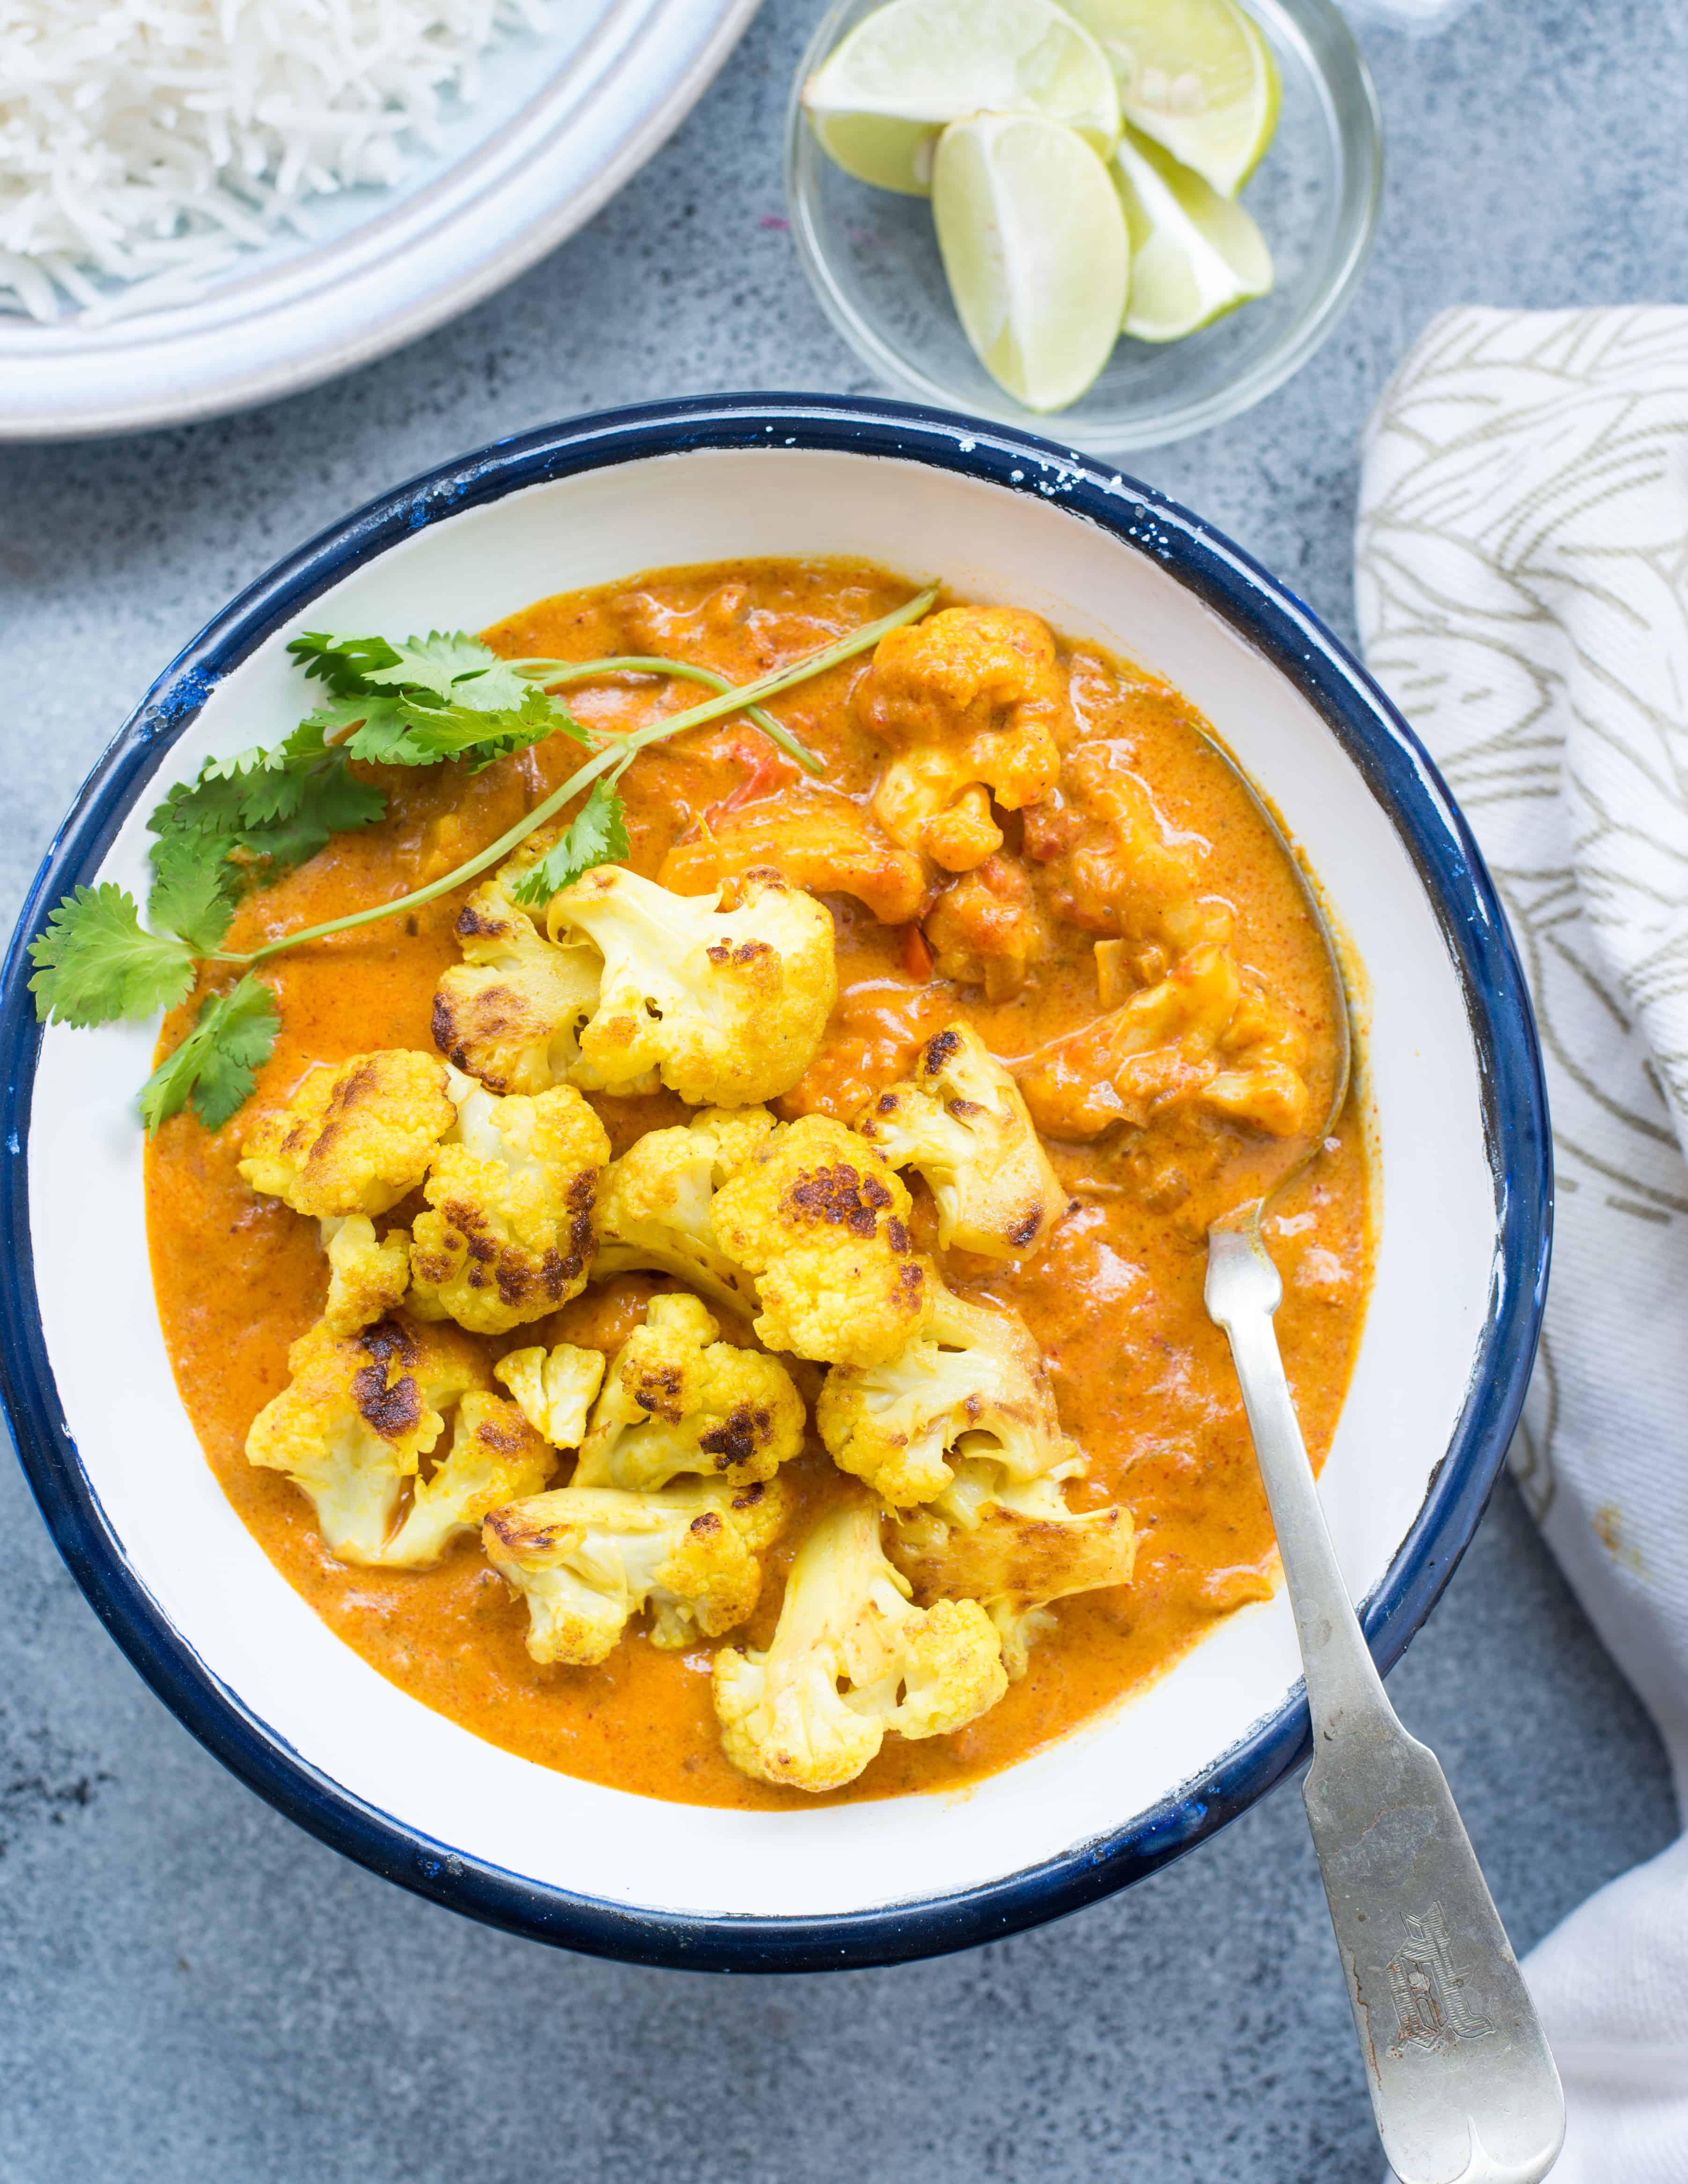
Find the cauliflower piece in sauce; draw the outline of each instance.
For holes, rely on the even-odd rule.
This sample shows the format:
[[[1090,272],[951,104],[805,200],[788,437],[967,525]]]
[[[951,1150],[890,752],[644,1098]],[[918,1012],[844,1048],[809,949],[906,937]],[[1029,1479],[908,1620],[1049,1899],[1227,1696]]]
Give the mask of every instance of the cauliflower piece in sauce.
[[[957,1020],[935,1034],[921,1049],[911,1079],[892,1086],[867,1105],[854,1126],[898,1168],[916,1168],[931,1189],[937,1210],[940,1245],[1001,1259],[1017,1258],[1034,1251],[1047,1234],[1066,1199],[1014,1080],[969,1025]]]
[[[763,1553],[778,1535],[792,1507],[790,1491],[778,1479],[737,1487],[722,1481],[692,1481],[655,1494],[574,1486],[556,1490],[489,1512],[482,1535],[487,1558],[528,1606],[527,1652],[538,1663],[593,1667],[608,1658],[632,1616],[649,1607],[653,1645],[674,1651],[727,1630],[752,1613],[760,1594]]]
[[[933,1500],[953,1484],[950,1455],[989,1459],[1009,1482],[1078,1475],[1084,1467],[1082,1453],[1062,1431],[1041,1351],[1017,1313],[967,1301],[939,1288],[927,1324],[892,1357],[869,1367],[837,1366],[827,1375],[816,1405],[816,1429],[839,1468],[861,1479],[893,1507],[905,1507]]]
[[[383,1240],[377,1240],[373,1221],[365,1214],[323,1219],[320,1224],[320,1238],[329,1262],[330,1284],[323,1318],[337,1334],[350,1334],[386,1316],[400,1304],[409,1286],[410,1239],[403,1228],[393,1230]]]
[[[548,1351],[541,1345],[510,1351],[493,1366],[493,1375],[507,1390],[532,1427],[557,1450],[577,1449],[585,1434],[591,1408],[603,1381],[606,1362],[602,1351],[561,1342]]]
[[[454,930],[466,961],[443,972],[435,993],[432,1026],[435,1045],[454,1066],[496,1092],[532,1095],[566,1080],[579,1056],[579,1035],[598,1001],[602,959],[590,943],[557,944],[543,936],[531,914],[513,899],[512,886],[554,843],[559,829],[538,830],[475,890],[459,914]]]
[[[434,1056],[406,1049],[356,1055],[337,1065],[319,1065],[308,1074],[286,1105],[258,1116],[246,1134],[237,1170],[247,1184],[310,1217],[331,1218],[387,1212],[421,1182],[435,1146],[456,1118],[443,1064]]]
[[[991,801],[1011,811],[1035,804],[1053,788],[1058,777],[1061,745],[1073,732],[1069,700],[1052,633],[1036,616],[1018,609],[963,607],[944,610],[883,638],[854,696],[864,727],[894,750],[872,798],[873,814],[894,843],[922,852],[949,872],[969,872],[1002,847],[1003,836],[990,814]]]
[[[488,1511],[543,1490],[556,1467],[557,1450],[536,1431],[515,1403],[487,1393],[473,1392],[464,1395],[456,1412],[450,1452],[429,1479],[417,1478],[410,1505],[395,1537],[377,1558],[382,1566],[419,1568],[434,1566],[452,1539],[477,1531]]]
[[[538,1095],[499,1097],[460,1077],[463,1095],[452,1130],[437,1150],[424,1189],[429,1208],[412,1223],[410,1308],[424,1318],[451,1317],[472,1332],[496,1335],[546,1315],[583,1290],[597,1241],[599,1184],[610,1156],[610,1139],[596,1115],[573,1087],[556,1085]]]
[[[878,1150],[832,1117],[815,1113],[782,1128],[764,1140],[738,1173],[716,1193],[711,1211],[714,1230],[725,1252],[755,1277],[760,1308],[755,1331],[770,1348],[823,1362],[869,1365],[895,1354],[928,1318],[932,1284],[923,1262],[914,1253],[907,1224],[911,1203],[906,1189]]]
[[[753,1483],[766,1480],[803,1449],[805,1408],[785,1367],[770,1357],[720,1341],[718,1323],[695,1296],[666,1295],[651,1300],[644,1327],[635,1330],[614,1360],[582,1446],[572,1484],[582,1488],[610,1486],[632,1490],[661,1488],[684,1473]]]
[[[552,898],[547,916],[552,934],[585,934],[604,958],[598,1006],[582,1032],[571,1081],[587,1089],[625,1093],[655,1090],[659,1081],[691,1105],[749,1105],[789,1091],[814,1060],[837,994],[833,927],[824,907],[771,871],[751,870],[706,896],[678,896],[622,866],[597,866]]]
[[[485,1367],[476,1347],[453,1328],[422,1329],[395,1313],[351,1336],[337,1335],[325,1320],[310,1329],[288,1351],[289,1384],[260,1410],[248,1433],[245,1454],[255,1466],[284,1472],[314,1503],[323,1541],[341,1561],[378,1564],[393,1531],[405,1485],[444,1431],[444,1410],[461,1397],[487,1387]]]
[[[916,1739],[951,1733],[989,1710],[1007,1689],[997,1631],[978,1602],[943,1598],[925,1610],[911,1604],[909,1582],[883,1553],[879,1511],[866,1496],[854,1494],[822,1515],[800,1545],[790,1568],[777,1630],[764,1653],[724,1646],[715,1657],[713,1694],[727,1758],[741,1773],[771,1783],[816,1793],[833,1790],[856,1778],[877,1755],[888,1732]]]
[[[593,1278],[602,1279],[635,1269],[651,1268],[673,1274],[724,1306],[753,1315],[758,1307],[755,1284],[749,1274],[727,1256],[716,1237],[711,1208],[716,1190],[743,1167],[777,1126],[767,1108],[758,1106],[711,1110],[693,1116],[688,1124],[647,1132],[635,1141],[607,1173],[602,1196],[603,1231]]]
[[[806,784],[782,796],[716,815],[669,851],[658,875],[661,884],[684,894],[717,885],[726,877],[758,868],[774,868],[792,886],[819,894],[847,894],[861,901],[881,923],[900,924],[915,919],[926,891],[925,868],[918,855],[892,842],[851,798]]]
[[[1029,971],[1051,951],[1050,930],[1038,907],[1030,877],[1017,857],[994,854],[946,887],[927,916],[922,931],[933,952],[935,977],[960,984],[982,986],[988,1002],[999,1003],[1016,999],[1024,989]]]

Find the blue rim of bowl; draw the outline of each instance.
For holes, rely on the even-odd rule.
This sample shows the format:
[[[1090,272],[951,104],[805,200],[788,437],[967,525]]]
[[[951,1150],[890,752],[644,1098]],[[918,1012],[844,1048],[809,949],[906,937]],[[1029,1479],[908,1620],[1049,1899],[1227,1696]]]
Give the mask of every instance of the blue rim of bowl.
[[[675,401],[600,414],[506,440],[410,482],[331,527],[238,596],[163,673],[92,772],[42,866],[9,948],[0,986],[0,1050],[7,1063],[0,1156],[0,1250],[12,1278],[0,1288],[0,1392],[31,1488],[71,1574],[131,1663],[192,1734],[248,1786],[319,1839],[371,1869],[448,1907],[532,1939],[646,1964],[735,1972],[859,1968],[967,1948],[1074,1911],[1145,1876],[1212,1835],[1295,1767],[1309,1746],[1306,1700],[1295,1695],[1195,1780],[1118,1829],[1028,1869],[959,1893],[819,1917],[696,1916],[579,1897],[460,1854],[345,1791],[250,1712],[171,1626],[107,1523],[64,1422],[39,1322],[30,1227],[26,1145],[41,1034],[29,993],[27,945],[66,890],[93,878],[125,816],[217,683],[278,627],[351,570],[421,529],[533,484],[651,456],[774,445],[901,460],[961,473],[1025,496],[1056,499],[1166,568],[1273,663],[1317,709],[1390,816],[1432,904],[1462,983],[1477,1056],[1498,1240],[1490,1310],[1457,1427],[1412,1529],[1362,1616],[1379,1669],[1392,1667],[1448,1581],[1486,1504],[1521,1408],[1536,1343],[1547,1273],[1552,1219],[1551,1161],[1539,1049],[1524,978],[1496,893],[1465,823],[1425,752],[1373,682],[1299,600],[1223,537],[1169,500],[1078,454],[1002,427],[883,400],[770,394]]]

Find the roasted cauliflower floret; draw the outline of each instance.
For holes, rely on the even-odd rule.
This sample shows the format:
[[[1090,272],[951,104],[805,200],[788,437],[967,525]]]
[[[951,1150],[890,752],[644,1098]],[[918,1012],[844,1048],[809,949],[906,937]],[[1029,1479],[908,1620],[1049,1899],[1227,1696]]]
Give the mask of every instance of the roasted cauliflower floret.
[[[841,894],[856,898],[883,924],[902,924],[916,918],[926,889],[925,869],[918,855],[893,843],[855,802],[834,791],[807,788],[716,816],[670,851],[658,875],[662,886],[693,894],[754,868],[774,868],[791,885],[818,894]]]
[[[493,1376],[505,1387],[531,1426],[557,1450],[577,1449],[585,1435],[591,1408],[602,1384],[606,1362],[601,1351],[561,1343],[548,1351],[539,1345],[509,1352],[493,1367]]]
[[[1002,1482],[997,1465],[965,1459],[956,1464],[955,1480],[935,1502],[898,1520],[889,1550],[923,1603],[943,1598],[977,1599],[985,1608],[1001,1637],[1003,1665],[1011,1681],[1025,1674],[1029,1647],[1054,1627],[1051,1602],[1080,1592],[1128,1584],[1134,1570],[1135,1544],[1131,1515],[1123,1507],[1111,1506],[1075,1514],[1067,1508],[1061,1486],[1045,1476],[1018,1485]]]
[[[762,1106],[705,1111],[685,1125],[645,1133],[610,1167],[602,1195],[603,1229],[594,1279],[643,1268],[673,1273],[719,1304],[750,1314],[758,1310],[755,1287],[749,1275],[721,1250],[712,1223],[712,1204],[716,1190],[741,1168],[776,1128],[773,1116]]]
[[[444,1431],[443,1411],[460,1398],[487,1386],[484,1368],[476,1347],[454,1329],[422,1329],[396,1313],[350,1337],[338,1335],[322,1320],[294,1343],[289,1352],[290,1384],[261,1409],[249,1431],[245,1452],[253,1465],[285,1472],[315,1505],[322,1539],[338,1559],[354,1563],[379,1563],[391,1535],[405,1484]]]
[[[766,1653],[721,1648],[714,1666],[714,1699],[726,1756],[744,1774],[777,1785],[820,1793],[855,1780],[877,1755],[888,1731],[914,1739],[946,1734],[965,1726],[994,1705],[1006,1689],[997,1632],[976,1602],[942,1599],[928,1610],[911,1605],[909,1583],[884,1555],[879,1511],[866,1496],[854,1495],[822,1516],[803,1541],[791,1565],[777,1630]]]
[[[652,1299],[643,1328],[635,1330],[614,1360],[589,1424],[572,1483],[579,1488],[608,1486],[635,1490],[660,1488],[683,1474],[722,1477],[735,1482],[763,1482],[803,1448],[805,1408],[785,1368],[771,1357],[721,1342],[719,1324],[695,1296],[667,1295]]]
[[[990,815],[990,800],[1010,811],[1035,804],[1056,786],[1061,742],[1072,732],[1066,683],[1050,630],[1036,616],[1015,609],[965,607],[944,610],[882,638],[855,694],[859,717],[894,753],[874,794],[872,811],[892,840],[953,872],[970,871],[1001,847],[1002,835]]]
[[[1041,1352],[1021,1318],[1010,1311],[967,1302],[939,1287],[928,1325],[889,1360],[869,1368],[839,1366],[827,1374],[816,1406],[816,1429],[840,1468],[857,1477],[895,1507],[907,1507],[933,1500],[954,1482],[950,1456],[989,1461],[1007,1484],[1078,1475],[1084,1468],[1080,1451],[1062,1433]]]
[[[320,1218],[385,1213],[421,1184],[435,1146],[455,1118],[444,1065],[433,1056],[405,1049],[354,1056],[339,1065],[318,1067],[307,1076],[287,1105],[259,1116],[247,1134],[237,1172],[256,1191],[276,1196],[306,1217]]]
[[[690,1104],[746,1105],[783,1094],[800,1078],[817,1050],[836,995],[833,927],[825,907],[770,871],[751,871],[705,897],[677,895],[621,866],[597,867],[551,899],[547,923],[553,936],[587,937],[604,959],[598,1005],[582,1034],[571,1080],[585,1089],[624,1093],[655,1089],[659,1080]]]
[[[584,1287],[597,1240],[599,1188],[610,1143],[601,1123],[579,1093],[568,1086],[555,1086],[534,1096],[494,1095],[471,1084],[465,1089],[452,1131],[436,1152],[424,1189],[429,1208],[412,1223],[411,1308],[426,1318],[448,1316],[476,1334],[499,1334],[555,1310]]]
[[[1016,1258],[1038,1248],[1066,1199],[1014,1080],[969,1026],[957,1021],[937,1033],[921,1048],[912,1078],[879,1094],[858,1118],[855,1128],[899,1168],[915,1167],[925,1178],[936,1204],[940,1245],[999,1258]]]
[[[608,1658],[633,1614],[650,1609],[652,1644],[674,1651],[731,1629],[755,1609],[763,1578],[760,1557],[779,1534],[790,1508],[790,1491],[777,1479],[765,1485],[696,1481],[653,1494],[569,1486],[493,1510],[482,1524],[483,1544],[489,1561],[528,1602],[527,1652],[538,1663],[592,1667]]]
[[[1034,1054],[1017,1072],[1028,1108],[1040,1128],[1054,1137],[1089,1139],[1119,1123],[1142,1128],[1158,1115],[1184,1106],[1201,1106],[1272,1135],[1291,1136],[1307,1127],[1310,1094],[1303,1074],[1306,1044],[1299,1027],[1223,946],[1206,942],[1186,954],[1160,982],[1137,993],[1120,1008]]]
[[[426,1480],[418,1476],[410,1506],[395,1536],[377,1558],[383,1566],[419,1568],[433,1566],[453,1538],[478,1530],[488,1512],[517,1499],[538,1494],[546,1485],[558,1462],[556,1449],[537,1432],[515,1404],[488,1393],[465,1394],[456,1412],[450,1453]]]
[[[994,855],[944,889],[922,928],[933,953],[935,976],[960,984],[982,986],[989,1002],[1014,1000],[1024,988],[1028,971],[1050,952],[1049,929],[1038,908],[1029,876],[1017,858]]]
[[[716,1192],[711,1210],[714,1230],[726,1254],[754,1276],[760,1308],[755,1331],[769,1347],[815,1360],[867,1365],[895,1355],[926,1321],[932,1284],[926,1268],[912,1249],[907,1223],[911,1204],[906,1189],[878,1150],[832,1117],[810,1114],[767,1136],[736,1176]]]
[[[378,1240],[372,1220],[365,1214],[323,1219],[320,1234],[330,1264],[330,1284],[323,1317],[336,1334],[350,1334],[382,1318],[398,1306],[409,1285],[410,1239],[401,1228]]]
[[[565,1080],[579,1057],[579,1035],[598,1001],[602,961],[596,948],[584,941],[559,944],[547,939],[511,893],[515,883],[553,845],[558,829],[538,830],[475,889],[458,916],[454,929],[465,961],[443,972],[435,993],[432,1028],[436,1046],[458,1067],[497,1092],[532,1095]]]

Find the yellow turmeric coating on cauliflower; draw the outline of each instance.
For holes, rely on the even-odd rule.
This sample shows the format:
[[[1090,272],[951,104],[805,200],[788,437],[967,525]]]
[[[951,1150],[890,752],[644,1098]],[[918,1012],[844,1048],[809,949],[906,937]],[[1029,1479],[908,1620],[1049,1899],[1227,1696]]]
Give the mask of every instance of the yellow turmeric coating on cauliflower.
[[[655,1090],[659,1081],[690,1104],[740,1106],[777,1096],[795,1085],[816,1053],[837,993],[833,926],[825,907],[770,871],[750,871],[704,897],[677,895],[622,866],[596,867],[550,900],[547,924],[552,935],[586,936],[604,958],[598,1006],[582,1032],[571,1079],[583,1089],[624,1093]]]
[[[450,1452],[429,1479],[417,1478],[409,1507],[395,1536],[378,1558],[383,1567],[432,1568],[453,1538],[479,1531],[483,1518],[493,1509],[543,1490],[557,1465],[557,1451],[532,1428],[516,1404],[487,1393],[465,1394],[456,1411]]]
[[[727,1255],[754,1275],[760,1308],[755,1331],[769,1347],[818,1361],[870,1364],[895,1354],[927,1319],[932,1284],[923,1262],[914,1253],[907,1224],[911,1203],[906,1189],[878,1150],[832,1117],[815,1113],[781,1128],[765,1139],[739,1173],[716,1192],[711,1210],[715,1233]]]
[[[513,899],[512,886],[557,839],[558,828],[539,829],[475,890],[459,914],[454,928],[465,960],[443,973],[435,994],[432,1027],[435,1045],[455,1066],[497,1092],[532,1095],[565,1080],[579,1056],[579,1034],[598,1000],[602,959],[589,943],[559,944],[543,936],[531,914]]]
[[[1128,1584],[1133,1575],[1136,1540],[1129,1511],[1116,1505],[1073,1514],[1057,1482],[1045,1476],[1018,1485],[1005,1482],[994,1463],[964,1459],[956,1463],[955,1480],[935,1502],[898,1520],[889,1550],[924,1604],[942,1598],[978,1599],[1001,1636],[1003,1664],[1011,1682],[1024,1676],[1030,1646],[1055,1626],[1050,1603],[1077,1593]]]
[[[990,800],[1011,811],[1036,803],[1054,789],[1059,773],[1061,744],[1072,733],[1072,711],[1052,634],[1038,616],[1017,609],[966,607],[944,610],[882,638],[855,696],[859,717],[870,732],[892,746],[894,755],[873,795],[873,814],[893,840],[953,872],[971,871],[1002,846],[1002,833],[990,816]]]
[[[259,1116],[246,1134],[237,1172],[255,1190],[281,1198],[296,1211],[317,1218],[385,1213],[421,1182],[434,1147],[455,1118],[443,1064],[435,1057],[404,1049],[354,1056],[337,1066],[319,1066],[306,1077],[286,1106]]]
[[[1001,1259],[1015,1258],[1034,1251],[1048,1233],[1066,1199],[1014,1080],[968,1024],[957,1020],[934,1034],[919,1051],[912,1078],[893,1086],[872,1100],[855,1123],[859,1134],[877,1145],[894,1167],[917,1169],[933,1194],[941,1245]]]
[[[773,1640],[765,1653],[724,1647],[715,1657],[713,1695],[726,1756],[741,1772],[767,1782],[816,1793],[838,1788],[857,1777],[877,1755],[888,1732],[915,1739],[950,1733],[986,1713],[1007,1688],[996,1630],[978,1602],[942,1599],[926,1610],[911,1604],[909,1582],[884,1555],[878,1510],[866,1496],[854,1495],[821,1516],[795,1553]]]
[[[493,1376],[505,1387],[533,1429],[558,1450],[577,1448],[586,1432],[590,1411],[603,1381],[606,1362],[602,1351],[561,1343],[549,1351],[539,1345],[510,1351],[493,1366]]]
[[[451,1132],[434,1156],[424,1190],[430,1208],[412,1223],[411,1308],[426,1318],[449,1316],[472,1332],[496,1335],[548,1314],[583,1289],[596,1243],[598,1193],[610,1149],[606,1132],[589,1106],[571,1086],[557,1086],[533,1096],[492,1095],[477,1085],[467,1089]]]
[[[323,1540],[339,1560],[359,1563],[379,1563],[393,1531],[404,1485],[444,1431],[443,1411],[460,1397],[486,1386],[485,1368],[476,1347],[454,1329],[421,1329],[396,1313],[347,1338],[320,1321],[292,1345],[288,1356],[291,1384],[260,1410],[248,1433],[245,1453],[253,1465],[285,1472],[315,1505]]]
[[[593,1277],[600,1279],[634,1269],[653,1268],[675,1274],[720,1305],[750,1314],[757,1309],[755,1286],[748,1273],[728,1257],[716,1238],[711,1208],[716,1190],[744,1167],[777,1126],[768,1109],[759,1106],[705,1111],[684,1125],[644,1133],[608,1170],[601,1200],[604,1228]]]
[[[1209,941],[1189,950],[1161,981],[1139,991],[1117,1010],[1038,1051],[1017,1072],[1022,1093],[1039,1127],[1052,1136],[1088,1140],[1120,1123],[1141,1128],[1156,1116],[1186,1106],[1205,1108],[1273,1136],[1291,1136],[1307,1128],[1306,1040],[1299,1025],[1223,947]]]
[[[635,1613],[650,1610],[652,1644],[672,1651],[726,1631],[752,1613],[763,1582],[760,1557],[781,1530],[792,1506],[789,1490],[779,1479],[735,1487],[726,1482],[695,1480],[657,1494],[569,1486],[491,1511],[483,1524],[482,1540],[488,1559],[529,1606],[528,1653],[540,1663],[593,1666],[607,1658]]]
[[[695,1296],[666,1295],[651,1300],[644,1327],[635,1330],[615,1359],[592,1417],[572,1482],[577,1487],[611,1486],[632,1490],[661,1488],[682,1474],[723,1477],[737,1483],[765,1481],[803,1448],[805,1408],[786,1369],[772,1357],[720,1341],[718,1323]]]
[[[838,1467],[862,1480],[890,1504],[902,1508],[933,1500],[953,1483],[950,1456],[989,1459],[1008,1482],[1078,1475],[1084,1468],[1081,1452],[1062,1432],[1041,1351],[1017,1314],[1007,1310],[967,1302],[937,1285],[929,1322],[894,1357],[871,1367],[838,1366],[827,1374],[816,1405],[816,1429]]]
[[[330,1265],[330,1284],[323,1317],[337,1334],[351,1334],[395,1309],[404,1296],[409,1280],[409,1236],[401,1228],[378,1240],[371,1218],[365,1214],[325,1219],[320,1224],[321,1237]]]
[[[838,793],[805,784],[772,799],[718,814],[670,850],[658,875],[662,885],[691,894],[753,868],[772,868],[792,886],[819,894],[844,894],[861,901],[881,923],[900,924],[915,919],[926,889],[925,869],[918,855],[892,842],[857,803]]]

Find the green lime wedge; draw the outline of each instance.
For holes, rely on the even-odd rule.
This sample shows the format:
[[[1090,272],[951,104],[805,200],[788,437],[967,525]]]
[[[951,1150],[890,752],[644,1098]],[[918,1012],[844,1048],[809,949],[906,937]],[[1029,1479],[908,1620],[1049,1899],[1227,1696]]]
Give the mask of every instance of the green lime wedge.
[[[1093,382],[1108,359],[1120,330],[1128,285],[1128,249],[1125,216],[1106,164],[1084,139],[1064,124],[1039,117],[985,114],[950,125],[939,139],[933,173],[933,203],[939,242],[953,298],[970,343],[993,378],[1026,408],[1044,413],[1068,406]]]
[[[1115,71],[1124,119],[1227,197],[1234,197],[1268,147],[1278,122],[1280,101],[1280,77],[1268,43],[1251,17],[1232,0],[1071,0],[1072,13],[1094,34]]]
[[[1056,0],[894,0],[864,20],[804,86],[803,103],[822,148],[847,173],[877,187],[918,196],[929,193],[937,136],[951,121],[981,113],[1037,115],[1078,129],[1105,158],[1118,137],[1120,118],[1113,74],[1095,41]]]
[[[1166,343],[1191,333],[1240,305],[1270,292],[1274,278],[1270,252],[1249,213],[1149,140],[1128,128],[1115,150],[1113,171],[1130,237],[1132,276],[1122,332],[1145,342]]]

